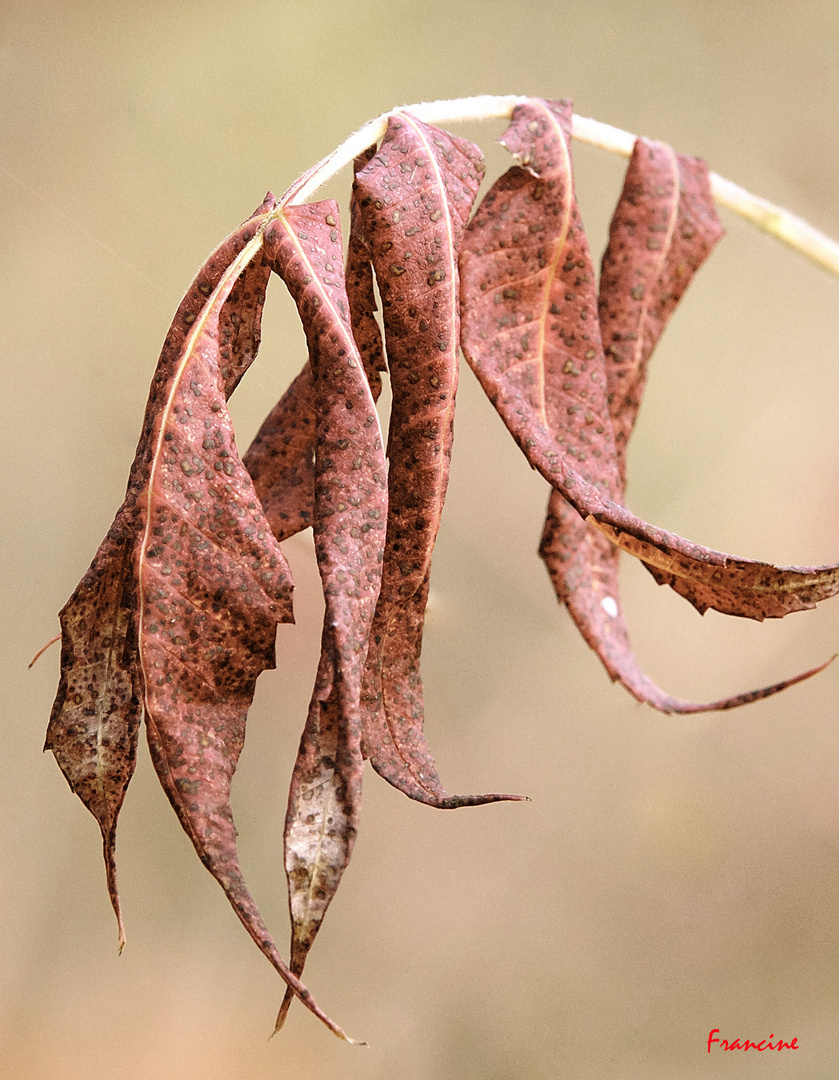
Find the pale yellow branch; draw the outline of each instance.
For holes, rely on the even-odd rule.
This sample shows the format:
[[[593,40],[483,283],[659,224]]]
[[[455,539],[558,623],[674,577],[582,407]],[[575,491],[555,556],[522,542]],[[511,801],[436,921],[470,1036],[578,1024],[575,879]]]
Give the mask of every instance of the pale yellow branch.
[[[427,123],[450,123],[509,118],[515,106],[529,100],[522,96],[484,96],[419,103],[402,106],[371,121],[348,138],[345,142],[313,168],[306,179],[284,202],[288,204],[300,203],[311,197],[319,187],[353,160],[356,155],[381,138],[386,129],[388,117],[405,110]],[[713,172],[710,177],[712,193],[715,200],[761,230],[781,241],[833,274],[839,277],[839,244],[791,212],[749,192]],[[627,157],[631,154],[636,137],[630,133],[599,121],[573,114],[572,135],[581,141]]]

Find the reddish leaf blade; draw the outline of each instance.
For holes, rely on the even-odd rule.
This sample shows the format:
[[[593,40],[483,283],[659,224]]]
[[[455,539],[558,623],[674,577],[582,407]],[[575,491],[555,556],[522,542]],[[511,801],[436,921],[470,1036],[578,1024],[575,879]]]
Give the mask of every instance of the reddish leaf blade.
[[[117,819],[135,766],[142,692],[138,676],[135,647],[129,637],[135,606],[129,562],[132,556],[130,541],[119,534],[121,512],[87,572],[61,613],[61,676],[43,749],[52,751],[71,788],[97,820],[101,830],[108,891],[118,924],[120,952],[126,943],[116,878],[115,847]]]
[[[296,300],[307,337],[314,388],[316,431],[314,528],[316,552],[326,601],[322,647],[317,681],[292,780],[285,830],[286,867],[293,927],[290,969],[298,976],[350,858],[357,832],[363,768],[359,695],[371,625],[380,588],[387,513],[387,472],[380,426],[371,389],[351,328],[336,203],[324,202],[309,206],[288,208],[266,231],[266,255]],[[288,992],[276,1024],[282,1026],[292,996]]]
[[[225,398],[229,398],[256,357],[261,339],[261,323],[269,274],[262,258],[254,258],[244,268],[234,282],[229,294],[220,309],[218,343],[221,375]],[[262,205],[240,231],[242,241],[247,243],[256,233],[275,206],[274,196],[269,191]],[[198,283],[198,294],[208,297],[218,283],[214,272]]]
[[[363,698],[367,707],[363,747],[377,771],[410,797],[444,808],[508,798],[498,795],[451,797],[443,789],[422,731],[424,718],[419,663],[430,563],[447,487],[458,371],[459,309],[458,248],[483,172],[483,160],[477,148],[402,113],[392,116],[379,150],[355,178],[364,231],[382,299],[393,399],[389,436],[389,508],[381,593],[372,630]]]
[[[285,540],[312,525],[314,494],[314,450],[315,412],[311,368],[308,362],[263,423],[243,459],[244,464],[250,474],[272,531],[278,541]]]
[[[313,519],[314,486],[315,410],[311,368],[308,362],[264,422],[243,459],[252,478],[275,537],[281,541],[310,526]],[[380,331],[375,316],[376,307],[369,253],[364,238],[354,190],[351,205],[351,223],[347,261],[346,285],[353,330],[375,402],[381,394],[380,372],[386,370]],[[355,159],[356,172],[369,160],[374,148]],[[330,238],[338,235],[336,226],[330,226]]]
[[[645,386],[648,360],[668,320],[695,273],[723,233],[715,210],[705,163],[677,154],[664,145],[639,139],[629,164],[622,193],[613,217],[600,280],[599,317],[605,345],[607,386],[623,496],[626,480],[626,447],[634,425]],[[596,651],[613,680],[620,681],[632,695],[666,713],[689,713],[727,709],[766,697],[818,672],[821,667],[765,688],[706,704],[697,704],[666,694],[642,672],[633,655],[621,608],[619,588],[619,550],[577,514],[556,490],[552,492],[540,550],[560,601],[564,602],[587,643]]]
[[[665,693],[639,668],[632,651],[621,607],[618,576],[618,550],[594,528],[581,519],[557,491],[553,491],[549,503],[548,515],[540,549],[559,600],[565,604],[586,642],[597,654],[612,679],[619,682],[638,700],[666,713],[688,714],[729,709],[765,698],[816,674],[828,665],[823,664],[809,671],[766,687],[709,703],[694,703]]]
[[[354,179],[350,205],[350,227],[346,269],[347,291],[353,335],[358,347],[374,400],[378,401],[382,388],[381,373],[387,371],[387,367],[381,333],[375,314],[377,307],[375,296],[371,256],[365,234],[357,184]],[[354,160],[354,177],[358,174],[376,154],[375,144]]]
[[[559,408],[549,417],[532,390],[539,385],[538,365],[531,362],[530,328],[553,327],[548,290],[543,291],[540,306],[524,308],[519,289],[526,284],[521,266],[539,262],[539,246],[533,244],[528,222],[539,224],[528,204],[523,170],[511,170],[489,193],[475,215],[464,239],[460,262],[463,287],[462,348],[483,387],[528,460],[582,516],[591,519],[612,543],[646,562],[657,578],[670,584],[702,610],[710,606],[725,613],[754,618],[777,617],[809,607],[839,591],[839,565],[810,568],[786,567],[740,559],[697,545],[635,517],[622,504],[616,482],[615,452],[607,416],[586,406],[599,400],[598,355],[590,357],[587,370],[573,361],[577,374],[569,367],[570,420],[564,420]],[[563,128],[563,109],[551,103],[531,102],[513,112],[513,135],[504,136],[515,147],[524,147],[523,156],[531,164],[540,148],[544,153],[545,167],[554,168],[561,159],[543,135]],[[554,244],[563,236],[561,212],[549,218]],[[577,335],[580,321],[561,334],[562,324],[557,322],[555,333],[567,346],[568,334]],[[514,194],[523,217],[517,221],[509,211]],[[529,361],[530,375],[526,386],[521,383],[522,361]],[[551,419],[565,428],[554,432],[549,425]],[[581,413],[590,433],[578,424]],[[569,265],[554,257],[553,266]],[[534,193],[540,179],[533,177]]]
[[[650,525],[620,506],[606,505],[602,511],[595,509],[590,519],[612,543],[641,560],[660,582],[669,584],[689,600],[702,613],[709,608],[728,614],[758,620],[782,617],[794,611],[806,610],[839,592],[839,565],[833,564],[816,567],[778,566],[734,557],[694,544],[677,535]]]
[[[610,410],[624,491],[626,447],[633,429],[643,395],[649,358],[669,319],[693,277],[724,233],[712,198],[706,163],[698,159],[679,155],[664,144],[639,139],[636,144],[627,169],[622,192],[611,223],[609,243],[603,258],[599,296],[599,317],[606,357]]]
[[[276,623],[291,620],[291,583],[284,557],[272,536],[248,474],[237,455],[232,425],[224,403],[219,315],[227,295],[245,266],[260,255],[261,234],[242,249],[211,295],[209,303],[187,335],[167,384],[165,402],[155,422],[148,483],[141,505],[144,529],[138,568],[140,598],[139,647],[149,745],[161,783],[204,864],[221,885],[241,921],[263,953],[306,1005],[340,1037],[346,1036],[323,1012],[281,959],[245,883],[239,864],[230,801],[231,780],[244,742],[246,716],[259,672],[273,666]]]
[[[136,564],[137,531],[140,515],[137,499],[148,475],[152,430],[164,397],[167,377],[191,325],[196,321],[231,261],[261,226],[274,204],[271,193],[253,216],[209,257],[182,301],[166,341],[150,391],[143,428],[123,504],[90,567],[60,615],[62,631],[61,677],[44,748],[52,750],[68,782],[97,820],[102,831],[108,890],[119,924],[120,949],[125,941],[116,881],[115,836],[117,819],[135,764],[142,691],[136,640],[137,589]],[[219,326],[225,358],[225,392],[230,392],[256,353],[267,268],[250,265],[221,308]]]
[[[695,273],[723,232],[711,196],[706,167],[699,160],[678,156],[668,147],[639,139],[629,164],[623,188],[610,228],[610,240],[603,259],[598,307],[601,330],[605,345],[608,397],[620,475],[620,494],[623,499],[626,482],[626,447],[635,422],[644,388],[649,357],[668,320]],[[695,704],[666,694],[643,673],[633,655],[620,603],[619,550],[575,512],[557,491],[552,491],[540,551],[560,602],[564,602],[587,643],[598,655],[612,679],[620,681],[633,696],[667,713],[688,713],[728,708],[764,697],[791,684],[789,680],[766,689],[707,704]]]
[[[523,401],[538,422],[553,434],[556,450],[608,496],[615,497],[619,488],[611,426],[608,420],[605,367],[597,314],[597,298],[591,257],[574,196],[570,149],[571,102],[533,102],[515,109],[511,126],[502,140],[528,168],[512,167],[489,191],[466,233],[461,258],[464,304],[463,340],[467,357],[484,380],[493,378]]]
[[[399,614],[400,624],[390,629],[390,650],[386,653],[376,647],[376,623],[370,647],[371,661],[368,665],[368,675],[364,690],[368,712],[365,718],[364,735],[366,751],[377,773],[409,797],[440,809],[454,809],[500,801],[524,801],[524,796],[506,794],[450,795],[440,781],[435,762],[424,737],[424,697],[419,663],[430,574],[428,572],[419,590],[405,602]],[[374,699],[369,689],[371,682],[369,670],[376,662],[381,672],[381,687],[379,699]]]
[[[131,615],[124,642],[112,644],[113,656],[123,655],[142,693],[152,757],[163,786],[203,862],[221,884],[243,924],[269,960],[304,1003],[338,1035],[345,1037],[281,960],[248,891],[239,866],[229,802],[230,784],[244,738],[245,718],[258,673],[273,664],[276,623],[291,618],[291,583],[283,556],[272,537],[248,475],[238,457],[226,401],[255,352],[268,269],[261,255],[262,230],[274,206],[271,196],[253,218],[228,238],[207,261],[181,304],[160,356],[124,504],[94,563],[88,582],[111,599],[112,625],[122,627],[117,614],[129,605],[110,596],[131,597]],[[99,746],[110,746],[117,716],[124,727],[133,717],[118,710],[126,683],[121,666],[110,664],[108,681],[95,689],[102,721]],[[84,641],[90,630],[87,619],[104,611],[103,603],[82,588],[65,608],[64,619]],[[90,736],[76,727],[65,695],[51,726],[51,747]],[[70,690],[89,656],[69,645],[63,686]],[[125,544],[124,573],[112,563]],[[105,777],[106,790],[120,778]]]

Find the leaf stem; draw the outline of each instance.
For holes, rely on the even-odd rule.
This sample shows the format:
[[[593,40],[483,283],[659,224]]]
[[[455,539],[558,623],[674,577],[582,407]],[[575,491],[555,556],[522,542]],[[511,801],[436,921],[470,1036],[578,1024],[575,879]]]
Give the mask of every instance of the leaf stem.
[[[483,95],[474,97],[418,103],[399,107],[370,121],[293,184],[282,199],[280,205],[297,204],[311,197],[319,187],[348,164],[361,152],[383,136],[390,116],[403,111],[408,112],[427,123],[450,123],[509,118],[516,106],[527,101],[528,97]],[[710,173],[712,195],[717,203],[729,209],[753,225],[784,243],[834,275],[839,277],[839,244],[790,211],[749,192],[724,177]],[[583,142],[626,157],[631,155],[636,136],[609,124],[573,114],[572,136]]]

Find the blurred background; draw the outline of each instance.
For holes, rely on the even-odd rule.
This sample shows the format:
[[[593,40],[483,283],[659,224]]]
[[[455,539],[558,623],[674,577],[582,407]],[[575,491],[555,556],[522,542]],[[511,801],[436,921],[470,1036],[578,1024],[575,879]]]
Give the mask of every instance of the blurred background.
[[[83,574],[121,501],[156,357],[179,299],[205,255],[273,189],[277,193],[369,118],[400,103],[486,93],[574,97],[577,111],[707,158],[713,169],[839,236],[839,7],[816,0],[533,1],[375,0],[6,3],[0,17],[0,274],[4,419],[0,786],[0,1076],[16,1080],[248,1080],[325,1077],[341,1080],[660,1080],[701,1076],[833,1078],[839,1055],[839,736],[836,729],[839,665],[781,696],[732,713],[682,719],[657,715],[612,685],[557,603],[536,553],[547,497],[467,369],[463,369],[450,491],[437,548],[424,655],[429,740],[449,791],[521,791],[533,801],[442,813],[411,803],[370,772],[356,853],[306,969],[318,1002],[369,1048],[343,1046],[298,1005],[280,1038],[267,1042],[283,988],[199,863],[154,778],[145,746],[122,815],[117,856],[129,942],[121,958],[105,889],[97,827],[41,747],[59,670],[55,647],[29,672],[27,661],[58,629],[56,615]],[[695,281],[659,347],[630,457],[630,507],[649,520],[722,550],[784,564],[839,560],[839,282],[725,213],[728,236]],[[643,666],[668,691],[704,701],[765,684],[815,665],[839,649],[839,600],[764,626],[695,610],[627,563],[624,607]],[[245,873],[280,946],[289,932],[280,844],[287,788],[317,661],[321,602],[310,537],[301,535],[286,546],[296,578],[297,627],[280,627],[278,670],[261,676],[233,797]],[[231,402],[241,450],[304,360],[303,335],[277,280],[269,291],[262,354]],[[584,145],[575,149],[581,210],[598,260],[625,163]],[[798,1052],[706,1053],[711,1028],[729,1039],[798,1038]],[[509,163],[495,143],[504,123],[454,128],[482,145],[494,176]],[[344,175],[324,193],[347,200]]]

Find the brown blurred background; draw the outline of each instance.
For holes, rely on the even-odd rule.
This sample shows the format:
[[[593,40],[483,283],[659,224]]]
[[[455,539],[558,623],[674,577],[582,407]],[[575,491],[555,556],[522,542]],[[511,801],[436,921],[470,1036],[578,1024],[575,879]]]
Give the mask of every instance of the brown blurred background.
[[[121,500],[155,360],[178,300],[204,256],[273,189],[278,192],[365,120],[399,103],[492,92],[574,97],[578,111],[706,157],[714,170],[839,234],[839,6],[823,2],[691,0],[295,2],[6,3],[0,18],[0,254],[4,384],[2,717],[0,721],[0,1077],[10,1080],[252,1080],[268,1077],[356,1080],[658,1080],[700,1077],[834,1077],[839,1056],[839,738],[836,731],[839,666],[777,698],[734,713],[682,719],[659,716],[613,686],[556,603],[536,551],[548,492],[521,457],[468,370],[463,372],[451,487],[436,557],[424,660],[430,742],[450,791],[525,791],[533,802],[441,813],[411,803],[370,773],[357,851],[306,970],[317,1000],[370,1048],[343,1046],[297,1006],[281,1038],[267,1041],[282,988],[193,854],[154,778],[145,748],[122,815],[118,856],[129,943],[120,959],[104,884],[97,828],[40,746],[57,680],[57,648],[27,672],[29,658],[57,629],[56,615],[83,573]],[[839,282],[725,214],[728,237],[696,280],[660,346],[631,456],[630,505],[650,520],[720,549],[786,564],[839,560]],[[635,565],[625,566],[625,604],[639,658],[668,691],[705,700],[764,684],[816,664],[839,649],[839,600],[766,626],[695,612]],[[245,872],[279,943],[288,939],[280,838],[288,781],[315,671],[321,610],[310,540],[302,536],[286,545],[297,577],[297,627],[280,628],[278,670],[261,677],[234,794]],[[303,337],[277,281],[269,294],[263,352],[232,403],[241,449],[303,361]],[[624,164],[599,151],[576,148],[580,205],[598,259]],[[798,1052],[706,1054],[709,1029],[732,1038],[798,1037]],[[506,167],[498,122],[456,128],[484,146],[493,172]],[[327,193],[346,198],[346,176]]]

